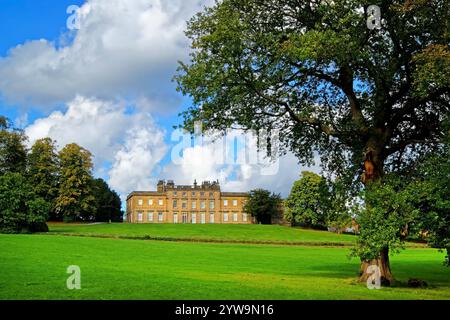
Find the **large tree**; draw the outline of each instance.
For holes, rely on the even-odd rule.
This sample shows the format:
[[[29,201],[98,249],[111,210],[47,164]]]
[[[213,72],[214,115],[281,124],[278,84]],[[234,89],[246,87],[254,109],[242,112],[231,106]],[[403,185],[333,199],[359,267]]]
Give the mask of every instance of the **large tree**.
[[[37,195],[38,195],[47,201],[51,206],[50,219],[56,219],[55,210],[56,199],[58,194],[59,170],[59,165],[58,156],[55,143],[52,139],[48,138],[38,140],[34,143],[28,156],[28,175],[30,183],[32,184]]]
[[[449,33],[449,9],[447,0],[368,1],[340,0],[336,1],[308,0],[223,0],[199,13],[189,21],[186,34],[192,42],[191,62],[181,64],[176,80],[182,93],[192,96],[193,106],[184,113],[184,127],[193,131],[195,121],[202,121],[205,129],[225,129],[235,126],[245,129],[280,129],[281,151],[290,150],[295,153],[301,163],[310,164],[316,151],[321,157],[321,164],[327,172],[332,172],[337,176],[346,177],[358,188],[357,178],[362,174],[363,184],[368,185],[384,176],[386,172],[397,170],[437,144],[444,132],[442,124],[449,116],[450,66]],[[385,242],[380,251],[370,256],[365,256],[362,265],[377,264],[382,271],[382,276],[389,284],[393,279],[389,263],[389,242]],[[372,28],[368,14],[368,5],[379,5],[382,20],[380,28]],[[363,269],[362,281],[368,276]]]
[[[61,214],[66,221],[73,221],[83,217],[89,216],[95,209],[95,201],[92,190],[92,172],[93,166],[91,153],[87,150],[74,143],[66,145],[59,153],[60,173],[60,180],[58,196],[56,200],[56,211]]]

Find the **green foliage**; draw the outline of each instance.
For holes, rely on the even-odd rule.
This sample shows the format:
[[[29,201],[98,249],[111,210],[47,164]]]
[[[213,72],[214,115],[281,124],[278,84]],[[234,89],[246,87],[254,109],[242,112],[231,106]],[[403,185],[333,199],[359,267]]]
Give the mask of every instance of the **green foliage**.
[[[286,209],[285,218],[292,223],[298,223],[305,226],[320,228],[326,228],[327,218],[331,208],[331,194],[329,190],[325,179],[319,175],[305,170],[301,175],[301,179],[294,182],[290,194],[285,202]]]
[[[404,241],[410,229],[413,228],[419,214],[419,211],[411,204],[414,198],[414,194],[410,188],[404,188],[402,181],[396,176],[392,175],[370,184],[366,189],[363,194],[365,204],[358,213],[357,221],[361,228],[356,248],[353,249],[353,254],[358,256],[365,260],[378,259],[381,251],[386,248],[394,252],[397,252],[404,247]]]
[[[271,194],[270,191],[262,189],[256,189],[249,192],[249,197],[244,207],[244,211],[252,216],[256,218],[257,222],[264,224],[270,224],[272,216],[278,216],[282,214],[282,201],[280,195],[275,194]]]
[[[351,207],[349,203],[352,199],[345,185],[338,180],[333,182],[317,174],[306,171],[302,172],[301,179],[295,182],[285,203],[286,210],[285,214],[285,218],[293,224],[297,223],[304,226],[315,228],[324,229],[328,227],[340,232],[350,225],[352,221],[351,212]]]
[[[68,144],[59,152],[60,174],[60,183],[58,195],[56,199],[56,210],[63,216],[65,221],[73,221],[90,215],[95,209],[95,200],[92,191],[92,170],[93,166],[91,153],[87,150],[75,144]]]
[[[0,130],[4,130],[8,128],[9,126],[9,122],[8,118],[5,117],[0,115]]]
[[[17,172],[18,173],[25,173],[27,153],[25,143],[27,139],[23,131],[16,129],[10,127],[9,120],[4,117],[0,117],[0,175]]]
[[[36,231],[45,231],[45,225],[50,207],[48,203],[43,199],[37,196],[32,187],[25,177],[18,173],[8,173],[0,177],[0,232],[12,233]]]
[[[30,183],[32,184],[36,193],[50,204],[52,208],[50,216],[50,219],[56,219],[55,208],[55,201],[58,194],[59,176],[59,162],[55,144],[56,143],[49,138],[45,138],[36,141],[32,147],[28,157],[28,175]]]
[[[415,91],[415,95],[420,97],[425,95],[434,87],[450,87],[450,52],[448,49],[448,44],[443,44],[439,45],[433,45],[426,48],[420,53],[415,56],[414,60],[416,63],[415,78],[414,83]]]
[[[46,231],[47,227],[40,217],[47,216],[50,209],[50,220],[57,220],[63,218],[69,221],[80,219],[84,220],[113,221],[122,221],[121,200],[117,193],[109,189],[108,185],[101,179],[93,181],[92,172],[92,156],[90,152],[75,144],[66,145],[58,155],[56,151],[55,141],[49,138],[40,139],[36,141],[28,154],[25,145],[27,138],[22,130],[11,128],[10,122],[6,117],[0,116],[0,176],[10,173],[19,173],[27,177],[25,188],[31,186],[36,197],[15,207],[13,211],[6,210],[3,226],[14,231],[23,227],[31,231]],[[30,191],[26,189],[24,191],[27,195]]]
[[[384,165],[400,154],[403,162],[422,153],[431,144],[435,144],[444,130],[442,124],[448,117],[448,71],[450,67],[448,40],[448,0],[419,1],[366,1],[346,0],[329,2],[277,0],[223,0],[200,12],[189,21],[186,35],[191,41],[193,51],[189,64],[181,63],[175,79],[181,92],[192,97],[194,104],[184,114],[184,127],[193,131],[195,121],[202,121],[204,128],[222,130],[237,126],[246,129],[282,128],[280,151],[291,150],[296,154],[301,163],[310,164],[316,151],[320,156],[322,167],[339,175],[347,175],[353,184],[363,161],[363,152],[373,148],[377,161],[376,168],[378,172],[387,171],[394,167]],[[381,29],[368,30],[367,13],[361,12],[370,5],[380,6],[383,21]],[[404,154],[404,149],[412,146],[414,150]]]
[[[123,222],[123,213],[121,210],[121,201],[119,196],[116,192],[111,190],[106,182],[102,179],[94,179],[93,182],[93,195],[95,199],[95,204],[96,210],[91,218],[98,222],[106,222],[110,221],[117,222]]]
[[[333,229],[339,233],[352,226],[353,216],[357,215],[354,211],[358,204],[357,205],[358,198],[353,195],[350,189],[348,189],[347,184],[339,179],[338,179],[334,181],[328,181],[329,188],[330,192],[330,198],[328,202],[330,206],[329,210],[327,210],[326,221],[326,226]],[[358,230],[354,230],[355,233]]]
[[[413,166],[397,174],[390,174],[381,181],[371,184],[364,193],[366,206],[358,212],[358,222],[361,226],[361,234],[358,244],[358,248],[355,252],[364,257],[374,258],[378,249],[385,247],[396,250],[402,248],[404,239],[409,238],[426,240],[430,246],[446,250],[447,254],[445,264],[449,266],[450,238],[450,174],[449,146],[445,144],[431,153],[422,156]]]
[[[417,229],[426,234],[424,239],[433,247],[444,249],[448,252],[445,262],[446,266],[450,266],[450,187],[450,149],[448,145],[444,145],[441,149],[432,154],[427,156],[418,166],[415,175],[410,178],[409,188],[413,190],[414,194],[412,202],[415,208],[419,210],[420,214],[417,220]]]

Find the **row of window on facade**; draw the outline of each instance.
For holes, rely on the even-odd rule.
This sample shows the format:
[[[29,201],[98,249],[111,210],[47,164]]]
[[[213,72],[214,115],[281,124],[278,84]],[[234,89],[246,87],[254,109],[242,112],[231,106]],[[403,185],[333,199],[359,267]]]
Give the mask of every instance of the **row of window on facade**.
[[[193,223],[193,224],[197,223],[197,214],[192,212],[190,221],[187,221],[189,217],[187,213],[182,213],[181,218],[181,223]],[[154,222],[154,214],[154,212],[147,213],[147,222]],[[157,213],[157,222],[164,222],[164,217],[162,212]],[[144,213],[138,212],[137,216],[138,222],[144,222]],[[202,213],[203,214],[199,214],[200,218],[200,223],[206,223],[206,214]],[[231,218],[233,222],[238,222],[238,213],[232,213]],[[212,212],[209,216],[209,223],[215,223],[215,216]],[[224,223],[229,221],[229,213],[223,213],[223,219]],[[248,216],[246,213],[242,213],[242,219],[243,223],[248,221]],[[175,213],[173,216],[173,223],[178,223],[178,214]]]
[[[185,197],[187,196],[187,192],[181,192],[181,194],[184,198]],[[178,192],[176,191],[174,191],[173,194],[173,196],[179,196]],[[214,193],[213,192],[209,192],[209,197],[213,197],[214,195]],[[197,195],[195,191],[192,191],[191,194],[192,196],[196,196]],[[199,192],[200,196],[205,196],[205,192]]]
[[[210,200],[212,201],[209,201],[209,207],[210,209],[214,209],[215,204],[214,200]],[[191,201],[191,208],[196,210],[197,206],[197,202],[195,201]],[[186,209],[187,209],[187,201],[182,201],[181,204],[181,208]],[[173,208],[178,208],[178,200],[173,200]],[[205,201],[201,201],[200,203],[200,207],[201,209],[205,209],[206,203],[205,205]],[[232,206],[237,206],[238,204],[238,200],[234,199],[232,201]],[[163,199],[158,199],[158,205],[161,206],[164,204]],[[154,203],[153,199],[149,199],[148,201],[148,205],[153,205]],[[143,205],[143,201],[142,199],[138,199],[138,205],[141,206]],[[227,199],[223,200],[223,205],[226,206],[229,204]]]

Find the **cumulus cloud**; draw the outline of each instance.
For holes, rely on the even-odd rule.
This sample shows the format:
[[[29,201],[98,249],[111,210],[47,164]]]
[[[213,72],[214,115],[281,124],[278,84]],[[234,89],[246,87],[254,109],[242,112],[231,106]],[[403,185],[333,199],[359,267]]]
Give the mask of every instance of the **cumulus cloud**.
[[[175,72],[177,60],[186,60],[188,52],[188,43],[183,31],[186,26],[186,21],[204,6],[213,1],[183,0],[88,0],[79,11],[80,28],[76,33],[72,42],[68,46],[59,47],[54,43],[44,39],[30,41],[11,49],[6,57],[0,59],[0,95],[13,103],[38,105],[46,107],[72,100],[76,95],[93,96],[108,100],[120,97],[135,100],[144,108],[169,110],[179,105],[178,96],[173,94],[174,86],[171,79]]]
[[[68,104],[66,112],[55,111],[46,118],[40,118],[25,129],[31,146],[38,138],[50,137],[55,140],[60,148],[69,143],[76,143],[89,150],[93,153],[97,176],[103,176],[109,174],[111,183],[119,192],[127,192],[134,188],[150,186],[147,182],[151,173],[155,166],[159,162],[166,152],[167,148],[163,141],[164,131],[157,127],[150,115],[142,112],[130,114],[126,112],[125,105],[97,99],[78,96]],[[108,172],[104,165],[105,162],[112,164],[112,170]]]
[[[35,120],[32,124],[26,127],[25,131],[29,139],[30,146],[38,139],[46,137],[50,137],[57,141],[59,148],[70,143],[77,143],[95,154],[97,163],[111,159],[116,151],[120,146],[120,141],[128,125],[136,120],[137,115],[127,115],[123,104],[116,103],[95,99],[78,96],[67,104],[67,111],[63,112],[59,111],[52,112],[48,117]]]
[[[178,143],[172,150],[172,162],[164,167],[161,173],[161,177],[174,180],[180,184],[191,184],[195,179],[199,182],[205,180],[219,180],[224,191],[247,191],[257,188],[264,188],[283,195],[287,196],[294,181],[298,179],[301,171],[308,170],[320,172],[319,167],[306,168],[299,165],[295,156],[291,153],[271,160],[267,158],[264,149],[258,152],[256,136],[244,135],[238,130],[228,132],[227,138],[219,139],[190,142],[188,136],[178,141],[179,135],[175,135],[175,139]]]
[[[156,184],[156,179],[152,174],[154,170],[167,152],[167,147],[164,143],[164,133],[155,127],[141,126],[129,129],[126,133],[126,139],[125,143],[117,153],[114,158],[114,164],[109,172],[110,180],[110,185],[116,190],[122,194],[126,194],[135,190],[150,190],[154,188]]]

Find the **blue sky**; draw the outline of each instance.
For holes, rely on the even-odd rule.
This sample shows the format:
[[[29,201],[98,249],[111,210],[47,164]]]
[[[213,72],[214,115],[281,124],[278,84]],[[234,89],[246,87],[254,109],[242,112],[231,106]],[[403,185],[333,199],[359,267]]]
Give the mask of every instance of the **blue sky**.
[[[0,33],[2,36],[0,43],[0,56],[7,56],[9,50],[17,46],[31,40],[44,39],[55,43],[55,46],[60,46],[61,36],[71,34],[66,25],[67,20],[70,15],[66,11],[69,6],[74,5],[80,6],[86,1],[80,0],[2,0],[0,3]],[[18,120],[25,114],[27,115],[27,124],[31,123],[35,120],[48,115],[48,112],[41,110],[36,106],[30,104],[26,105],[18,105],[13,102],[0,99],[0,106],[1,114],[6,116],[13,121]],[[162,127],[170,129],[174,125],[180,123],[176,112],[169,114],[157,115],[155,118]],[[183,99],[184,103],[180,107],[180,111],[189,103],[188,99]],[[164,164],[170,161],[168,154],[160,164]],[[110,167],[110,161],[105,161],[104,164]],[[64,110],[66,107],[62,104],[59,109]],[[165,142],[170,143],[168,135]],[[108,178],[104,174],[102,178]]]
[[[264,187],[286,195],[301,169],[290,154],[279,159],[275,173],[264,173],[259,163],[223,163],[216,160],[223,150],[220,141],[193,146],[188,143],[177,158],[173,152],[182,139],[173,129],[173,125],[181,124],[177,114],[190,105],[190,101],[175,91],[175,85],[171,80],[176,70],[178,60],[188,61],[189,43],[184,34],[187,20],[212,0],[199,1],[195,0],[69,0],[0,0],[0,114],[7,116],[27,133],[30,145],[37,139],[49,136],[57,141],[59,147],[71,142],[75,142],[90,150],[94,156],[94,175],[103,178],[123,196],[134,190],[154,189],[157,179],[174,179],[179,183],[219,179],[225,190],[244,191],[257,187]],[[70,5],[78,5],[79,30],[68,30],[67,21],[70,16],[66,11]],[[246,152],[242,140],[237,148],[232,148],[234,162]],[[255,142],[250,136],[246,148],[255,148]]]
[[[61,35],[68,31],[66,27],[66,22],[68,15],[65,13],[68,6],[73,4],[80,5],[85,1],[77,0],[60,0],[56,1],[52,0],[0,0],[0,34],[2,35],[0,41],[0,57],[6,56],[9,50],[20,44],[32,40],[44,38],[53,41],[58,42]],[[27,110],[29,120],[31,121],[45,114],[27,106],[20,106],[16,105],[12,102],[8,103],[2,99],[0,101],[0,109],[2,114],[13,120],[19,118],[22,110]]]
[[[80,5],[85,1],[75,0],[42,0],[38,1],[34,0],[2,0],[0,3],[0,29],[2,36],[0,44],[0,53],[3,57],[10,48],[31,39],[45,38],[50,39],[57,40],[62,32],[65,32],[67,15],[63,14],[68,6],[73,4]]]

